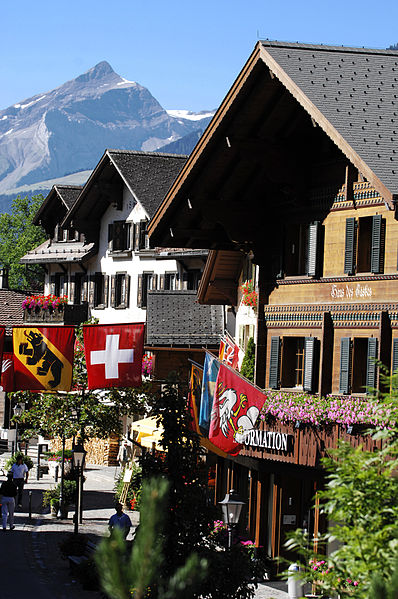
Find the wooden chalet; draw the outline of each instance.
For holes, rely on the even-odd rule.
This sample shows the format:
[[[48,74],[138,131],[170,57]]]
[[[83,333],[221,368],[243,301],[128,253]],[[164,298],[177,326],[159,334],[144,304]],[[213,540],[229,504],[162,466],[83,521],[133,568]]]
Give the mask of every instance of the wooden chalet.
[[[398,367],[398,233],[397,210],[398,188],[398,51],[259,41],[148,227],[152,244],[211,250],[198,293],[201,303],[236,305],[242,260],[248,257],[258,266],[258,315],[256,349],[256,384],[263,388],[347,396],[364,396],[368,387],[379,387],[379,373],[374,360],[379,360],[391,369]],[[288,426],[278,422],[272,427],[263,424],[264,433],[287,434],[288,451],[247,446],[235,459],[217,461],[218,501],[232,484],[248,502],[247,523],[258,545],[263,545],[272,557],[283,554],[283,542],[286,532],[300,526],[317,533],[320,516],[312,510],[314,492],[323,482],[320,458],[343,437],[358,445],[364,439],[337,426],[321,429]]]

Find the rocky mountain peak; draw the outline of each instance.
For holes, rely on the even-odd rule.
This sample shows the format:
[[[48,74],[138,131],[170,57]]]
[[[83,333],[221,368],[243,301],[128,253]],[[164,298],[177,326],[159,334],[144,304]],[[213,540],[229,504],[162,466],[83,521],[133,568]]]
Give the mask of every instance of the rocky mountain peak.
[[[115,75],[115,72],[107,61],[102,61],[98,63],[98,64],[91,68],[86,72],[74,79],[79,82],[86,82],[105,78],[111,75]]]

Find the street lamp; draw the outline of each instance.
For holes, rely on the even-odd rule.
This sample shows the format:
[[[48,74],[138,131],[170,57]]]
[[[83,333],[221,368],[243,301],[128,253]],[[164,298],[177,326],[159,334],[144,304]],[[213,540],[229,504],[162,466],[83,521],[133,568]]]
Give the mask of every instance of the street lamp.
[[[77,536],[78,533],[78,528],[80,509],[82,499],[81,484],[81,479],[85,460],[86,452],[80,440],[80,442],[72,449],[72,462],[74,469],[76,469],[78,475],[76,483],[76,496],[74,532]]]
[[[237,494],[233,489],[228,493],[226,494],[224,499],[218,503],[222,506],[223,522],[227,525],[228,533],[228,548],[231,548],[232,544],[232,531],[234,527],[238,524],[242,508],[245,503],[239,499]]]
[[[18,403],[14,406],[13,410],[15,418],[19,418],[22,414],[23,410],[22,406]],[[15,423],[15,440],[16,454],[18,450],[18,420],[16,420]]]

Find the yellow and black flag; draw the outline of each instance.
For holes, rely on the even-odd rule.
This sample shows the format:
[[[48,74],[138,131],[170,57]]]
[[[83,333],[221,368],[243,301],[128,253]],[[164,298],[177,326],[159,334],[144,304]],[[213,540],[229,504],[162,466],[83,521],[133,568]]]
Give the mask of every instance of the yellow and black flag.
[[[57,390],[69,391],[72,383],[73,357],[75,335],[74,327],[62,326],[49,326],[47,327],[19,327],[13,329],[13,340],[15,383],[15,390],[28,390],[33,391],[48,390],[59,391]]]

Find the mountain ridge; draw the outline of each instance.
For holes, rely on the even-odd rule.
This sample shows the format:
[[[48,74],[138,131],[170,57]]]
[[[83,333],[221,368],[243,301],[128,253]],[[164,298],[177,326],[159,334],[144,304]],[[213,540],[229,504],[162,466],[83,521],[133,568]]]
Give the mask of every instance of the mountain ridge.
[[[212,116],[213,111],[203,111],[203,116],[183,110],[173,111],[175,116],[164,109],[147,88],[134,81],[130,81],[118,75],[107,61],[103,60],[84,73],[50,91],[37,94],[0,111],[0,195],[17,188],[61,177],[65,174],[93,168],[107,147],[131,150],[155,151],[199,129],[203,131]]]

